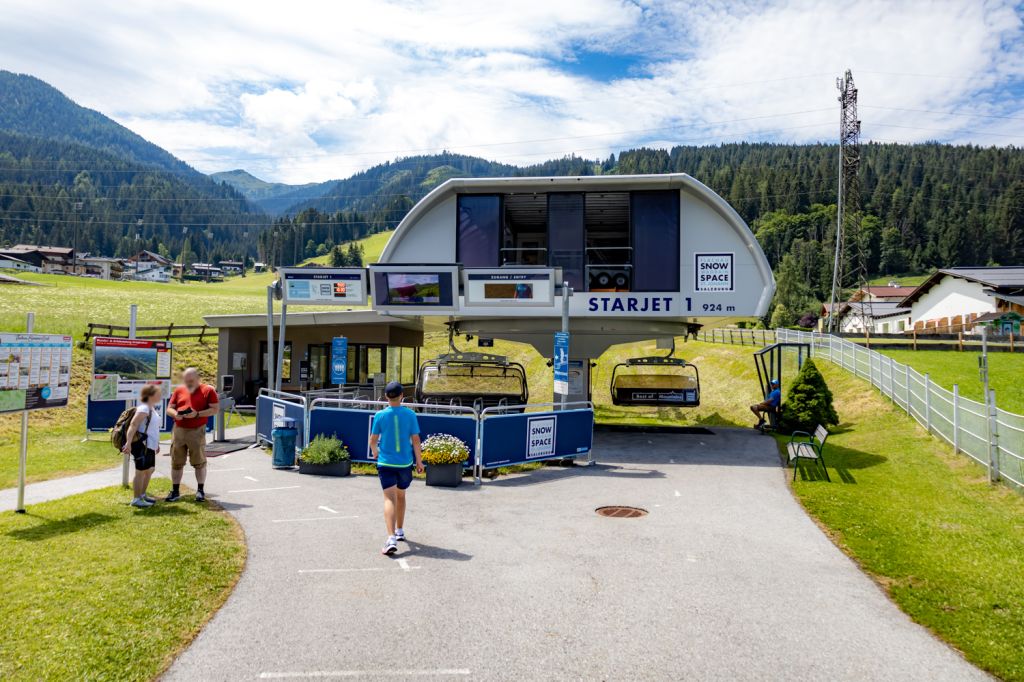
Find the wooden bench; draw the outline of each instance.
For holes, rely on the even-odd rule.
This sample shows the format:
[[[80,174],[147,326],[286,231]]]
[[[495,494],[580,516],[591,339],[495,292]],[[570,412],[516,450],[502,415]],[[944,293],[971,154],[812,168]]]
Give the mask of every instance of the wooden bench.
[[[794,431],[787,446],[789,461],[793,463],[794,474],[792,478],[795,482],[799,459],[811,459],[819,461],[826,479],[831,482],[823,455],[823,449],[829,433],[825,427],[819,424],[812,435],[803,431]],[[799,440],[802,436],[805,440]]]

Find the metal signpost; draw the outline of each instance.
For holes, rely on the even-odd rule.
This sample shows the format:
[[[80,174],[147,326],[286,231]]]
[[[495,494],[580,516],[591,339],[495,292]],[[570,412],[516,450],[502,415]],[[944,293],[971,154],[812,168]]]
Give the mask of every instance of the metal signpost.
[[[562,283],[562,302],[561,331],[555,333],[555,338],[553,362],[554,392],[561,395],[560,404],[561,409],[565,409],[569,391],[569,302],[573,292],[567,281]]]
[[[72,358],[72,340],[70,336],[46,334],[34,334],[34,313],[29,312],[27,316],[25,333],[0,334],[0,413],[21,411],[18,487],[16,512],[25,513],[24,497],[27,462],[28,428],[29,411],[67,406]]]

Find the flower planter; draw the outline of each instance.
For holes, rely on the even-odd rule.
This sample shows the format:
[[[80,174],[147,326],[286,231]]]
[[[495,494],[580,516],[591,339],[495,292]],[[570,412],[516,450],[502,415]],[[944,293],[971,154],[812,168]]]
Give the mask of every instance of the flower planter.
[[[342,477],[349,476],[351,472],[351,460],[346,460],[324,464],[314,464],[303,462],[300,458],[299,463],[299,473],[324,476]]]
[[[461,484],[464,465],[463,463],[456,463],[452,464],[426,464],[426,485],[430,486],[447,487],[456,487]]]

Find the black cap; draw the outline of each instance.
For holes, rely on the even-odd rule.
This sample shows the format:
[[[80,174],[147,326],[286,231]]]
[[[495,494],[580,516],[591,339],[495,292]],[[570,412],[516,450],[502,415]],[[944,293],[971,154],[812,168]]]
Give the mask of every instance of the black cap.
[[[404,388],[402,384],[396,381],[392,381],[387,384],[384,391],[385,395],[389,398],[396,398],[404,393]]]

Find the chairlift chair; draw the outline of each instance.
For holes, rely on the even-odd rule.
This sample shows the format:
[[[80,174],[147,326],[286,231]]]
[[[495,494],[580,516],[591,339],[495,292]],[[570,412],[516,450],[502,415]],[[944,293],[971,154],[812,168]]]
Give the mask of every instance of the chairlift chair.
[[[620,406],[697,407],[700,403],[700,384],[698,368],[684,359],[672,357],[672,352],[667,356],[654,356],[631,358],[614,366],[612,373],[610,391],[613,404]],[[643,371],[650,367],[653,371]]]
[[[505,405],[526,405],[529,397],[525,368],[519,363],[510,362],[506,356],[485,353],[461,351],[454,346],[454,327],[449,328],[449,345],[451,352],[439,356],[422,364],[418,373],[415,393],[416,403],[461,406],[467,404],[480,411],[486,408]]]

